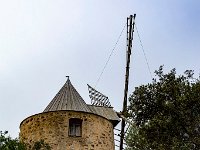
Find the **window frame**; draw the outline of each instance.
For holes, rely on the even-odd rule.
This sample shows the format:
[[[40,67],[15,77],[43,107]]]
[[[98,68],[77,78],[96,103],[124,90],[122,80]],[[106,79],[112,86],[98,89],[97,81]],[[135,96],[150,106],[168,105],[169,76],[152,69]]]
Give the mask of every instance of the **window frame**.
[[[81,137],[82,135],[82,119],[76,118],[70,118],[69,121],[69,125],[68,136],[71,137]]]

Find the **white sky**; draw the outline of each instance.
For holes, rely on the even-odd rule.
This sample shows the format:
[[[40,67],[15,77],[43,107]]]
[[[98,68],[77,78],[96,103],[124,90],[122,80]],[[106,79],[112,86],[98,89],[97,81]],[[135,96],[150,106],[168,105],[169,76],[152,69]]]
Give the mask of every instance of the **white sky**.
[[[42,112],[58,91],[62,87],[66,80],[65,76],[69,75],[72,83],[87,103],[90,103],[86,83],[94,86],[113,47],[123,27],[126,22],[126,18],[131,14],[137,13],[136,21],[137,25],[149,63],[152,74],[160,65],[164,64],[167,71],[175,67],[178,73],[182,73],[187,69],[193,69],[196,73],[200,73],[200,65],[199,61],[200,51],[200,0],[170,0],[166,1],[156,0],[109,0],[76,0],[72,1],[62,0],[2,0],[0,3],[0,104],[0,130],[8,130],[12,137],[17,137],[19,132],[19,125],[22,120],[31,115]],[[112,104],[116,110],[121,111],[124,87],[125,61],[126,39],[126,30],[122,36],[110,61],[97,87],[98,90],[108,96]],[[131,64],[130,81],[130,94],[135,87],[152,81],[147,68],[145,60],[136,32],[135,31]]]

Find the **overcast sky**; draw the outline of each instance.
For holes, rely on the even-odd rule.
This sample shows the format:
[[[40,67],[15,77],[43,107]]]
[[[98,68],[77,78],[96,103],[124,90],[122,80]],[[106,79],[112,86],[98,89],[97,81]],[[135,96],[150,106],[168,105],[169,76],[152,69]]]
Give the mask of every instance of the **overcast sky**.
[[[28,116],[42,112],[66,81],[66,75],[69,75],[73,85],[88,104],[90,103],[87,88],[87,83],[94,86],[114,46],[121,31],[126,22],[126,18],[131,14],[137,13],[136,22],[152,74],[161,65],[165,64],[165,70],[168,71],[175,67],[180,75],[187,69],[193,69],[198,74],[200,71],[200,0],[142,0],[75,0],[71,1],[63,0],[2,0],[0,3],[0,130],[8,130],[12,137],[18,137],[20,122]],[[125,69],[126,37],[126,29],[122,35],[120,40],[100,81],[96,88],[109,97],[111,103],[117,111],[121,111],[123,97]],[[130,81],[129,94],[133,91],[135,87],[152,81],[137,35],[135,31],[134,36],[130,73]]]

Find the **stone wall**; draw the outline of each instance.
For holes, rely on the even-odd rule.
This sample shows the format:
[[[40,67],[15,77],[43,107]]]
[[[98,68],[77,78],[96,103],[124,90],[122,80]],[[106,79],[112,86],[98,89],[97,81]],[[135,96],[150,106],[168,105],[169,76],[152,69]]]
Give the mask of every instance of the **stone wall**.
[[[22,122],[20,126],[20,139],[27,143],[32,144],[36,141],[42,139],[51,146],[52,150],[114,150],[114,139],[113,126],[111,122],[104,118],[100,116],[93,114],[83,112],[65,111],[58,111],[54,112],[48,112],[34,115],[29,117]],[[69,118],[77,118],[82,119],[82,137],[72,137],[68,136]]]

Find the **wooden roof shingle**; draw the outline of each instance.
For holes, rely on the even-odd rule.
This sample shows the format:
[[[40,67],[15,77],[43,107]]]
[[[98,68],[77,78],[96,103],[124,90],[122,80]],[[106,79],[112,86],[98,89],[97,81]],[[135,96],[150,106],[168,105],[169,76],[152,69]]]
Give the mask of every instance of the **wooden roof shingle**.
[[[83,99],[73,86],[70,81],[69,78],[60,90],[56,95],[45,109],[44,112],[52,111],[65,110],[81,111],[86,112],[91,112],[90,109],[87,105]]]
[[[57,111],[62,110],[70,110],[75,111],[86,112],[98,115],[104,117],[112,122],[114,126],[116,126],[120,120],[116,113],[113,109],[112,107],[105,107],[101,106],[87,105],[83,99],[73,86],[68,77],[68,79],[66,82],[56,95],[48,105],[43,112]]]

